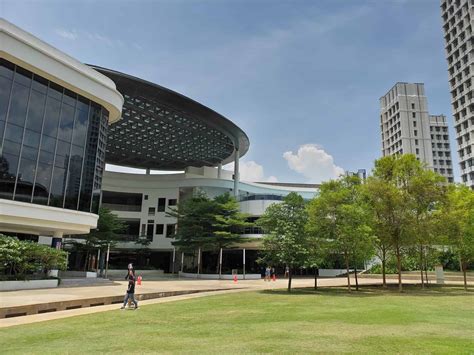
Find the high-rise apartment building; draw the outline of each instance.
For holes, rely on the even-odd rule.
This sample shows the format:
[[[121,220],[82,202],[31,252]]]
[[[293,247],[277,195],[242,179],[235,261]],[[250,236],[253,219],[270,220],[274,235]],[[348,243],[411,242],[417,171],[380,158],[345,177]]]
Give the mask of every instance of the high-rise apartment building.
[[[445,116],[429,116],[428,105],[423,83],[406,83],[398,82],[380,99],[381,114],[380,121],[383,156],[398,154],[413,154],[429,168],[444,176],[449,182],[453,182],[453,177],[449,139]]]
[[[426,163],[430,169],[433,167],[433,159],[432,154],[428,110],[426,97],[424,94],[424,84],[420,83],[403,83],[399,82],[392,87],[380,100],[381,111],[380,122],[382,137],[382,150],[383,156],[408,153],[415,154],[418,159]]]
[[[474,0],[441,0],[441,14],[442,14],[446,53],[448,64],[448,68],[452,107],[458,150],[458,155],[460,160],[461,176],[462,182],[474,189],[474,106],[472,85],[473,79],[474,63],[473,59],[474,55],[473,49],[474,45],[474,40],[472,32],[474,17]]]
[[[429,115],[433,162],[434,171],[446,177],[449,182],[454,182],[451,151],[448,130],[448,125],[446,120],[446,116],[442,115]]]

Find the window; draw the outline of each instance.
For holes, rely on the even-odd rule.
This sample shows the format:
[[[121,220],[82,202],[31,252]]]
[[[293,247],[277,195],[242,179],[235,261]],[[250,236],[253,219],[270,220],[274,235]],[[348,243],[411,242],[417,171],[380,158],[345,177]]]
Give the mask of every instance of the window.
[[[416,121],[413,121],[413,127],[416,127]]]
[[[0,58],[0,135],[4,137],[2,148],[2,156],[4,163],[3,180],[9,181],[0,185],[0,197],[9,199],[87,212],[97,212],[104,162],[105,146],[104,139],[109,115],[101,106],[42,77]]]
[[[168,206],[176,206],[177,204],[177,199],[169,199],[168,202]]]
[[[415,145],[418,145],[418,139],[415,139]]]
[[[168,224],[166,228],[166,237],[169,238],[173,238],[174,234],[175,234],[176,226],[175,224]]]
[[[155,233],[157,235],[163,235],[164,233],[164,224],[156,224]]]
[[[413,119],[414,118],[416,118],[416,114],[414,111],[412,114]]]
[[[151,216],[155,215],[155,208],[153,207],[149,207],[148,211],[148,215]]]
[[[166,202],[166,198],[159,198],[158,201],[158,206],[157,211],[160,212],[164,212],[165,210]]]
[[[146,235],[148,240],[152,240],[153,239],[153,235],[154,225],[153,223],[148,223],[147,226],[147,231]]]
[[[414,136],[417,136],[417,130],[414,130]]]
[[[419,154],[419,150],[420,149],[416,148],[416,154]]]
[[[148,195],[144,195],[144,200],[148,200]]]
[[[141,229],[141,235],[145,235],[146,233],[147,228],[146,224],[142,224]]]
[[[412,109],[415,109],[415,104],[413,102],[411,105]]]

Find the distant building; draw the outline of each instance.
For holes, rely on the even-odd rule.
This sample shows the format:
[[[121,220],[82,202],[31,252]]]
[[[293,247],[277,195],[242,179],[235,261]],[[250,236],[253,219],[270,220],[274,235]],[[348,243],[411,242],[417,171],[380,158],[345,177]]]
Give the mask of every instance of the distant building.
[[[448,126],[446,120],[446,116],[442,115],[430,115],[430,129],[433,160],[434,171],[446,177],[449,182],[454,182],[453,174],[451,151],[449,139]]]
[[[406,83],[398,82],[385,95],[380,98],[380,105],[381,109],[380,122],[382,145],[382,155],[387,156],[397,154],[413,154],[430,169],[434,170],[444,176],[449,182],[453,182],[451,156],[446,121],[442,116],[430,116],[423,83]],[[436,150],[436,158],[433,157]]]
[[[474,105],[472,85],[473,83],[473,67],[474,63],[473,48],[474,44],[473,37],[474,0],[442,0],[441,5],[446,53],[448,64],[449,81],[451,92],[451,96],[452,110],[454,118],[454,127],[456,131],[458,154],[460,160],[461,176],[462,182],[474,189]]]
[[[358,176],[361,180],[365,180],[367,177],[366,169],[358,169],[357,172],[346,171],[345,174],[347,176]]]

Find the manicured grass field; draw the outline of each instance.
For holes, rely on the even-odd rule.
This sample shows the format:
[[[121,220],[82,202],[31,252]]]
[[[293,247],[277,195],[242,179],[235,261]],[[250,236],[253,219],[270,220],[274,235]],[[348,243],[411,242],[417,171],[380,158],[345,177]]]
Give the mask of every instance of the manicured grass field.
[[[371,288],[350,295],[341,289],[326,289],[315,293],[309,290],[295,290],[291,295],[283,291],[248,292],[200,298],[191,300],[145,306],[136,311],[112,311],[4,329],[0,330],[1,353],[93,353],[102,352],[125,353],[178,352],[231,354],[272,352],[281,353],[339,352],[376,353],[474,353],[474,293],[466,293],[460,288],[432,287],[427,291],[411,288],[399,295],[394,288],[387,291]]]

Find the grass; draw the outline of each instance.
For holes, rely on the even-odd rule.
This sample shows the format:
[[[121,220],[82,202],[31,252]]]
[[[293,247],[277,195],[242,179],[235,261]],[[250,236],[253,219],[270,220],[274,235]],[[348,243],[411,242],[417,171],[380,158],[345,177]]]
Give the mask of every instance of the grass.
[[[218,353],[302,353],[319,352],[326,353],[345,352],[368,353],[442,353],[465,354],[474,353],[474,295],[456,287],[432,287],[425,291],[412,287],[407,287],[405,293],[399,295],[394,288],[383,291],[379,288],[367,287],[350,295],[343,289],[326,289],[316,292],[306,289],[296,290],[291,294],[281,291],[244,292],[141,307],[138,311],[113,311],[15,327],[0,330],[0,341],[2,354],[19,353],[86,353],[90,352],[137,353],[165,352]]]

